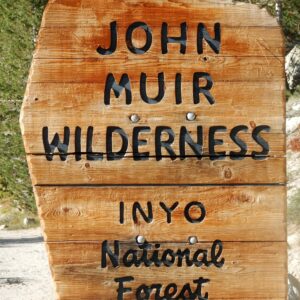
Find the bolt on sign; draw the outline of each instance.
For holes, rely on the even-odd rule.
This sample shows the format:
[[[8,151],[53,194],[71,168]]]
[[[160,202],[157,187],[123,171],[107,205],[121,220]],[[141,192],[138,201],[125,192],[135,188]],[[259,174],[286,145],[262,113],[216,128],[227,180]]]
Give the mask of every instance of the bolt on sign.
[[[212,0],[123,0],[50,0],[45,10],[21,114],[21,126],[27,157],[58,299],[118,300],[135,299],[286,299],[286,210],[284,61],[283,36],[276,20],[254,5]]]

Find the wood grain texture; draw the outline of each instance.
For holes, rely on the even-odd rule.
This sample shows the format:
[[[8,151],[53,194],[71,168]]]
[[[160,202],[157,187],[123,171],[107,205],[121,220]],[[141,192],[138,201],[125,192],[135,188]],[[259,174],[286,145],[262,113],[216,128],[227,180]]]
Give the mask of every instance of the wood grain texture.
[[[203,43],[203,55],[197,55],[197,24],[192,24],[188,21],[188,39],[186,53],[185,55],[180,54],[178,45],[169,44],[169,53],[163,56],[169,59],[192,60],[196,59],[201,63],[205,56],[207,60],[212,56],[234,56],[241,57],[248,56],[271,57],[282,57],[284,52],[284,48],[282,43],[281,28],[255,27],[256,28],[243,27],[222,27],[222,40],[221,53],[217,54],[209,47],[207,43]],[[85,28],[81,27],[71,28],[62,28],[58,30],[55,28],[42,28],[39,34],[39,41],[35,53],[34,58],[54,59],[61,58],[94,58],[98,59],[102,56],[95,50],[100,46],[107,48],[110,46],[110,32],[109,23],[101,28],[97,27]],[[137,55],[130,52],[126,45],[126,36],[127,26],[118,27],[118,46],[116,52],[109,57],[111,59],[118,59],[122,58],[131,59],[141,58],[146,59],[152,59],[157,57],[157,54],[161,52],[161,27],[152,27],[152,22],[147,25],[152,29],[152,45],[146,54]],[[144,30],[136,30],[133,35],[133,44],[137,47],[143,47],[146,40]],[[178,27],[169,27],[169,34],[175,36],[179,34],[180,30]],[[210,34],[214,37],[214,31],[213,27],[206,28]]]
[[[52,59],[37,59],[33,60],[30,78],[30,82],[35,83],[105,83],[107,75],[111,72],[119,80],[124,73],[127,73],[131,81],[139,81],[142,72],[147,73],[147,81],[153,81],[157,83],[157,77],[160,72],[165,72],[165,82],[174,82],[176,73],[181,73],[185,81],[192,82],[194,72],[205,72],[209,73],[215,82],[220,81],[273,81],[271,82],[281,81],[284,76],[283,69],[283,60],[271,57],[212,57],[207,61],[201,62],[195,61],[171,61],[166,58],[160,57],[146,60],[139,58],[134,60],[120,59]]]
[[[147,161],[135,161],[131,158],[115,161],[89,161],[83,160],[76,162],[74,155],[69,155],[67,160],[63,162],[56,156],[52,161],[47,161],[45,156],[40,156],[28,155],[27,158],[30,170],[31,178],[34,185],[88,184],[198,184],[257,184],[286,183],[285,168],[285,158],[268,158],[264,160],[254,160],[248,157],[238,161],[229,160],[228,156],[225,160],[212,161],[208,158],[203,158],[201,161],[194,158],[188,158],[183,161],[166,158],[158,162],[152,158]]]
[[[116,299],[118,285],[114,282],[114,278],[125,276],[133,276],[135,280],[124,285],[135,289],[142,284],[161,283],[165,286],[174,281],[180,288],[186,283],[191,283],[194,290],[195,286],[192,281],[200,277],[209,278],[211,281],[205,285],[203,291],[210,293],[208,299],[286,299],[286,281],[285,277],[286,261],[286,247],[284,243],[237,243],[225,242],[223,254],[225,261],[223,268],[208,267],[199,268],[178,267],[174,269],[165,267],[158,267],[143,268],[142,274],[140,268],[135,267],[127,268],[121,266],[117,269],[110,267],[104,269],[100,268],[101,248],[101,243],[47,243],[48,248],[51,254],[52,269],[58,292],[61,300],[70,299]],[[163,248],[184,249],[188,244],[163,244]],[[190,249],[210,247],[210,245],[200,243]],[[136,299],[133,293],[124,294],[124,299]],[[126,250],[129,246],[121,248]]]
[[[278,27],[276,19],[270,16],[266,10],[260,10],[257,6],[253,5],[237,4],[233,5],[231,1],[203,1],[191,0],[185,1],[159,0],[152,1],[142,0],[129,0],[121,2],[117,0],[102,1],[100,0],[54,0],[49,2],[42,23],[42,27],[78,27],[95,26],[100,28],[105,25],[113,19],[117,19],[121,23],[126,24],[142,20],[147,23],[155,23],[160,25],[162,21],[168,22],[170,25],[177,26],[182,22],[186,21],[195,23],[202,22],[208,25],[214,24],[217,21],[226,26],[263,26]]]
[[[202,94],[200,104],[195,105],[192,98],[193,92],[192,83],[190,79],[182,82],[182,103],[176,106],[174,78],[172,76],[172,80],[166,84],[165,95],[162,101],[155,105],[148,105],[141,99],[139,81],[132,81],[132,105],[125,105],[125,98],[123,94],[117,99],[112,92],[111,99],[111,105],[107,112],[123,109],[127,112],[135,109],[142,112],[149,111],[149,106],[154,113],[173,111],[177,113],[191,109],[198,109],[202,117],[215,115],[218,116],[227,109],[233,117],[250,115],[252,112],[254,116],[270,118],[284,113],[285,105],[284,97],[285,87],[285,79],[275,83],[261,81],[255,82],[242,82],[238,81],[234,82],[227,82],[221,81],[216,83],[211,90],[211,94],[215,97],[216,101],[214,105],[210,105]],[[105,82],[99,83],[32,83],[27,90],[24,100],[23,108],[28,115],[31,111],[39,110],[41,114],[47,106],[51,107],[52,114],[58,114],[62,109],[66,112],[73,109],[84,110],[88,113],[102,112],[104,108],[104,96]],[[157,82],[149,82],[147,89],[150,95],[156,95],[158,91]],[[268,108],[270,114],[265,113]]]
[[[69,126],[71,132],[68,152],[70,155],[79,152],[75,150],[75,127],[79,125],[82,130],[81,139],[81,148],[82,158],[84,159],[86,151],[88,126],[91,124],[83,124],[78,123],[74,125],[69,123],[60,125],[60,122],[54,126],[45,122],[40,128],[44,126],[49,126],[49,141],[51,142],[57,132],[62,142],[64,135],[64,126]],[[285,134],[281,133],[264,133],[260,134],[268,144],[270,149],[267,157],[284,157],[285,149],[285,144],[284,140]],[[39,155],[43,155],[45,152],[41,136],[42,130],[37,127],[32,131],[23,135],[29,138],[25,144],[29,154]],[[240,149],[238,145],[234,143],[230,137],[230,132],[233,127],[227,125],[227,129],[226,133],[216,133],[216,138],[223,140],[223,144],[215,147],[215,151],[225,151],[228,157],[232,150],[238,153]],[[102,153],[107,154],[106,145],[106,132],[107,128],[104,126],[94,126],[93,147],[94,153]],[[180,152],[179,139],[180,128],[185,125],[188,130],[195,141],[197,140],[197,127],[201,123],[196,123],[193,125],[182,122],[183,124],[171,127],[175,134],[175,140],[171,147],[179,157]],[[138,147],[140,152],[149,152],[150,157],[156,157],[155,142],[155,125],[148,133],[140,133],[139,138],[147,141],[147,145]],[[247,144],[247,150],[246,155],[251,156],[254,151],[261,152],[262,147],[254,141],[251,134],[252,131],[251,124],[237,123],[236,126],[242,124],[248,125],[249,129],[248,133],[241,132],[238,136]],[[129,124],[121,128],[125,131],[128,138],[128,148],[125,157],[133,157],[133,126]],[[205,127],[203,137],[203,156],[206,157],[210,156],[208,140],[209,141],[208,133],[209,128]],[[121,147],[122,141],[120,137],[116,134],[113,140],[113,150],[118,151]],[[185,151],[186,156],[191,156],[195,157],[195,153],[190,146],[186,146]],[[164,156],[168,157],[169,153],[164,148],[162,152]],[[162,123],[157,124],[165,126],[171,123]],[[56,149],[54,155],[58,155],[59,151]],[[116,125],[120,126],[121,121]],[[145,126],[142,123],[138,126]],[[146,126],[150,125],[147,122]]]
[[[191,83],[186,82],[182,84],[182,93],[183,103],[175,106],[175,89],[174,84],[167,85],[164,99],[161,103],[154,105],[147,104],[140,99],[138,83],[132,82],[133,100],[132,105],[125,105],[125,95],[118,99],[112,95],[111,106],[104,105],[103,84],[32,84],[25,97],[21,119],[26,152],[34,154],[44,153],[44,149],[41,136],[43,126],[49,126],[49,140],[57,133],[63,138],[64,126],[69,126],[72,133],[68,153],[74,153],[74,131],[76,126],[80,126],[82,130],[82,148],[85,153],[87,128],[92,125],[95,129],[94,150],[99,152],[105,150],[105,135],[107,126],[116,125],[124,129],[129,136],[130,148],[132,141],[131,137],[134,126],[151,126],[152,132],[143,136],[148,142],[148,146],[143,148],[150,150],[153,154],[155,127],[159,125],[170,125],[178,134],[181,126],[186,126],[195,137],[198,125],[203,125],[204,137],[204,155],[208,155],[207,131],[210,126],[221,125],[226,125],[229,132],[234,126],[245,125],[249,127],[249,134],[240,132],[240,136],[249,146],[248,155],[254,150],[259,151],[260,147],[251,139],[251,130],[258,125],[268,125],[272,128],[269,133],[262,134],[270,145],[270,156],[282,156],[285,149],[285,123],[283,118],[285,102],[283,96],[285,83],[277,84],[262,82],[253,83],[243,82],[236,82],[232,83],[220,82],[212,89],[212,93],[216,100],[215,105],[210,105],[206,99],[202,96],[200,105],[191,104],[192,92]],[[224,140],[224,146],[220,147],[226,151],[239,151],[238,146],[234,144],[227,133],[219,133],[218,136]],[[191,110],[198,116],[195,122],[186,121],[186,114]],[[130,120],[130,116],[134,113],[138,113],[140,119],[139,123],[133,124]],[[157,86],[149,85],[149,94],[157,94]],[[177,136],[173,148],[178,151]],[[193,154],[192,150],[188,148],[186,153]],[[119,140],[117,138],[115,142],[117,149]]]
[[[285,186],[275,187],[89,187],[36,187],[35,190],[39,212],[43,224],[46,240],[51,242],[64,241],[83,241],[115,239],[125,241],[134,240],[137,235],[141,234],[149,240],[156,240],[179,242],[187,240],[189,236],[196,235],[200,241],[213,241],[217,239],[224,241],[285,241]],[[187,221],[184,215],[185,206],[194,201],[200,202],[205,206],[206,214],[204,221],[198,224],[193,224]],[[133,203],[139,202],[148,215],[147,204],[150,200],[153,210],[153,221],[148,225],[138,212],[138,223],[134,222],[132,218]],[[178,201],[178,207],[173,211],[171,223],[167,223],[167,215],[160,205],[161,201],[169,208]],[[124,224],[120,224],[120,202],[125,202]],[[199,217],[200,212],[197,208],[191,210],[193,218]]]
[[[57,289],[58,299],[103,300],[117,300],[117,285],[114,279],[124,276],[134,276],[135,280],[124,285],[132,287],[134,293],[125,293],[124,300],[135,299],[135,290],[140,284],[162,283],[164,288],[173,281],[180,287],[189,282],[194,290],[193,280],[203,277],[211,279],[202,289],[209,294],[209,299],[286,299],[287,291],[286,217],[285,120],[284,38],[277,21],[255,5],[243,4],[232,5],[231,1],[207,0],[49,0],[44,15],[23,104],[20,121],[29,168],[48,251],[52,273]],[[137,247],[134,239],[141,234],[150,242],[159,242],[162,249],[191,248],[192,252],[199,248],[209,250],[213,241],[220,239],[223,243],[225,263],[221,269],[214,266],[125,267],[121,259],[118,269],[110,265],[101,269],[102,241],[121,241],[121,256],[129,249]],[[195,140],[197,126],[203,126],[203,158],[198,161],[190,147],[186,146],[188,158],[172,160],[165,150],[160,161],[155,158],[155,130],[156,126],[170,126],[176,134],[172,147],[178,156],[180,148],[178,136],[180,129],[184,125]],[[129,137],[128,151],[122,160],[109,161],[104,153],[104,160],[91,161],[86,157],[87,129],[90,125],[94,127],[93,152],[107,152],[105,136],[108,125],[122,127]],[[127,49],[125,35],[128,26],[137,20],[147,23],[153,29],[153,42],[149,52],[136,56]],[[62,161],[56,151],[52,161],[46,160],[41,128],[48,127],[50,143],[56,132],[62,137],[65,125],[71,129],[71,135],[66,160]],[[124,94],[118,100],[111,91],[111,105],[104,105],[105,84],[108,73],[113,73],[118,83],[123,73],[129,74],[133,100],[126,106]],[[196,40],[198,23],[204,23],[212,36],[216,22],[221,24],[221,52],[217,55],[204,41],[204,53],[198,56]],[[196,106],[193,100],[193,76],[195,72],[208,72],[214,83],[211,92],[217,102],[211,106],[203,95]],[[169,24],[169,36],[179,36],[181,22],[187,22],[187,53],[179,54],[179,44],[168,45],[169,54],[161,54],[161,26],[164,21]],[[140,92],[140,74],[147,73],[147,91],[150,98],[158,95],[157,74],[163,71],[165,76],[164,99],[157,105],[144,104]],[[137,126],[150,126],[150,133],[140,135],[148,144],[140,147],[140,152],[150,151],[150,160],[136,161],[133,157],[132,129]],[[262,134],[271,149],[263,160],[254,160],[250,154],[261,149],[252,136],[252,130],[261,125],[269,125],[271,130]],[[216,138],[223,139],[224,143],[215,147],[215,151],[227,151],[224,160],[213,160],[209,146],[209,127],[222,125],[227,127],[227,133],[217,133]],[[247,133],[240,133],[239,137],[248,144],[246,156],[234,161],[229,153],[241,150],[230,135],[230,130],[238,125],[246,125],[249,129]],[[199,224],[189,222],[184,212],[187,204],[197,200],[205,206],[205,219]],[[109,23],[116,20],[118,28],[118,46],[115,54],[102,56],[97,53],[98,46],[108,47],[110,43]],[[139,202],[144,209],[150,201],[153,207],[153,220],[147,224],[138,212],[136,221],[132,221],[132,205]],[[176,105],[175,75],[182,74],[182,104]],[[140,48],[145,43],[145,33],[138,29],[133,36],[133,44]],[[78,140],[75,148],[74,132],[78,125],[81,129],[81,157],[78,158]],[[169,224],[165,212],[161,206],[162,202],[169,207],[178,201]],[[119,204],[124,201],[124,224],[120,224]],[[194,112],[197,117],[195,121],[186,121],[187,112]],[[187,243],[190,236],[197,236],[199,242],[192,246]],[[134,124],[130,121],[131,114],[138,114],[141,120]],[[197,217],[200,211],[193,209],[190,214]],[[112,151],[117,151],[120,145],[117,140]]]

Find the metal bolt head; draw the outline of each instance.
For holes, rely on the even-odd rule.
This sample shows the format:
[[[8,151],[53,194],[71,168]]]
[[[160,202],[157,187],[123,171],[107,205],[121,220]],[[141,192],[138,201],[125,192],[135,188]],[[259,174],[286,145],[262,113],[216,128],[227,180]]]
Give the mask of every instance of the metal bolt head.
[[[191,236],[190,238],[189,236],[188,242],[189,240],[189,244],[193,245],[197,243],[198,241],[197,237],[195,236]]]
[[[144,244],[146,240],[144,236],[138,235],[136,238],[137,243],[140,244]]]
[[[196,118],[196,114],[193,112],[188,112],[186,115],[186,119],[189,121],[194,121]]]
[[[140,117],[136,114],[132,114],[130,117],[131,122],[134,123],[138,123],[140,121]]]

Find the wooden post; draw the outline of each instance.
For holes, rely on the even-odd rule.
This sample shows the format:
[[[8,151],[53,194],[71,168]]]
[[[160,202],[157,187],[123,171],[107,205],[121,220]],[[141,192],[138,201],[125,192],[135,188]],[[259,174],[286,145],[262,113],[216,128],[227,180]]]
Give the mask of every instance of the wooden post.
[[[275,19],[252,4],[233,4],[229,1],[164,0],[54,0],[49,2],[45,11],[29,78],[20,120],[28,162],[58,299],[125,299],[287,299],[285,130],[284,42],[281,30]]]

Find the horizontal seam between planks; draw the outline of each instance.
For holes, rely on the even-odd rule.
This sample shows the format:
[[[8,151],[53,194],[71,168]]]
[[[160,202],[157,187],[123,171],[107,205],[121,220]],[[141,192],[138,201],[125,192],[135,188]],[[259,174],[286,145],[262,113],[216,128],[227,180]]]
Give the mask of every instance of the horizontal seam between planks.
[[[141,56],[134,56],[137,57],[133,59],[121,54],[120,57],[104,56],[98,58],[92,57],[77,57],[79,58],[75,57],[72,58],[68,57],[64,58],[64,57],[55,58],[51,57],[49,58],[45,58],[33,57],[33,60],[77,60],[90,61],[119,60],[126,59],[126,62],[130,62],[130,61],[134,62],[139,61],[145,61],[147,55]],[[195,57],[198,56],[200,57],[207,56],[215,58],[234,58],[238,57],[249,58],[263,58],[269,57],[278,58],[282,58],[283,59],[279,62],[284,62],[285,57],[281,55],[278,56],[274,55],[266,56],[268,55],[252,56],[245,56],[233,55],[225,56],[220,55],[216,56],[216,55],[211,56],[213,55],[206,54],[208,55],[194,55]],[[162,57],[157,57],[156,61],[151,61],[156,64],[159,60],[161,63],[171,61],[175,61],[186,62],[191,61],[191,58],[187,58],[185,59],[183,54],[182,58],[168,58],[167,56],[163,56],[163,54],[159,54],[159,56],[162,55]],[[211,64],[208,60],[207,62],[201,62],[204,66],[206,65],[213,64],[216,62],[211,62]],[[148,57],[149,59],[153,59],[154,58]],[[164,58],[164,61],[159,59]]]
[[[158,55],[154,53],[149,53],[142,56],[138,55],[137,57],[132,55],[135,55],[128,52],[129,55],[124,54],[126,53],[114,54],[119,57],[103,56],[99,55],[99,59],[90,55],[90,57],[85,55],[76,57],[62,57],[64,56],[52,57],[54,56],[49,57],[36,54],[33,56],[33,60],[46,60],[44,59],[50,60],[54,59],[59,60],[76,60],[83,59],[96,60],[121,59],[123,57],[129,59],[126,61],[131,61],[135,57],[133,61],[148,59],[146,58],[152,59],[152,57],[156,57],[158,59],[161,54]],[[226,58],[230,57],[255,58],[261,57],[262,58],[269,58],[271,57],[284,59],[284,56],[280,55],[271,55],[273,54],[267,55],[227,55],[201,54],[197,55],[190,53],[185,56],[199,56],[199,58],[207,56],[215,58],[221,57],[220,58],[226,57]],[[184,54],[181,58],[169,58],[166,56],[161,56],[167,60],[175,60],[186,61],[191,60],[191,57],[184,58]],[[69,49],[57,49],[55,47],[39,50],[40,51],[49,51],[53,50],[57,51],[61,51],[63,52]],[[205,64],[209,64],[209,61],[206,61]],[[71,48],[70,51],[74,51]],[[104,57],[102,59],[100,57]],[[96,55],[96,49],[95,52]],[[129,57],[127,56],[133,56]]]
[[[33,186],[38,187],[69,187],[84,188],[89,187],[93,188],[102,187],[137,187],[135,188],[142,187],[254,187],[252,186],[263,187],[279,186],[286,187],[288,183],[282,182],[276,182],[274,183],[218,183],[209,183],[203,184],[200,183],[196,184],[154,184],[149,183],[137,184],[105,184],[37,184]]]
[[[80,81],[63,81],[65,80],[57,81],[36,81],[28,79],[27,84],[98,84],[102,82],[98,81],[84,80],[84,79]],[[282,82],[282,81],[284,77],[280,75],[280,77],[273,79],[261,81],[258,79],[259,80],[252,79],[254,80],[215,80],[214,83],[222,82],[223,83],[257,83],[258,80],[261,82],[266,83],[273,83]],[[147,81],[151,82],[156,82],[158,81],[154,79],[154,78]],[[166,80],[166,82],[175,82],[171,80],[170,80]],[[191,81],[182,81],[187,83],[191,83]],[[131,81],[134,82],[138,82],[136,81]]]
[[[271,81],[262,80],[258,81],[240,80],[216,80],[213,82],[226,83],[248,83],[255,84],[260,87],[260,86],[271,83],[274,81],[269,82]],[[72,82],[68,84],[72,84],[76,85],[81,84],[91,84],[99,86],[99,83],[97,82],[88,83],[84,82]],[[282,81],[280,82],[285,83],[285,79],[283,76],[282,78],[273,80],[276,82],[276,83]],[[132,83],[140,83],[140,81],[138,80],[131,80]],[[181,82],[184,83],[191,83],[191,81],[182,80]],[[47,83],[56,84],[61,83],[63,82],[45,82]],[[164,80],[167,82],[174,82],[175,80],[176,79],[172,80]],[[282,89],[278,88],[277,90],[273,90],[275,91],[282,92]],[[31,82],[33,84],[39,84],[39,82]],[[31,81],[29,79],[28,82],[30,82]]]
[[[85,243],[94,244],[101,244],[101,241],[93,240],[75,240],[55,241],[49,241],[45,240],[44,242],[48,244],[63,244],[68,243],[73,244],[71,243],[78,244],[87,244]],[[232,241],[222,240],[222,243],[263,243],[267,243],[271,244],[274,243],[283,244],[287,244],[287,240],[283,240],[277,241],[278,240],[272,241]],[[149,242],[153,243],[157,243],[164,244],[162,243],[178,244],[182,244],[189,245],[187,241],[162,241],[152,240]],[[199,240],[197,244],[206,243],[212,243],[215,241],[211,240]],[[123,242],[125,241],[120,241],[121,244],[134,244],[134,242],[133,241]]]
[[[26,153],[26,155],[39,156],[44,156],[48,155],[55,156],[65,156],[86,155],[108,155],[115,154],[115,152],[79,152],[61,153],[55,152],[57,153]],[[229,154],[221,155],[222,156],[214,155],[204,154],[200,156],[202,157],[200,158],[220,158],[218,157],[227,158],[231,158],[233,157],[237,159],[235,160],[246,158],[253,158],[252,154],[248,154],[241,156],[238,155],[234,156],[235,155],[231,156]],[[274,155],[257,155],[256,158],[266,159],[267,158],[286,158],[286,155],[282,155],[278,156]],[[131,158],[143,158],[143,157],[131,155],[127,155],[127,154],[131,154],[134,152],[126,152],[122,159]],[[179,155],[173,156],[173,157],[169,155],[161,155],[160,158],[172,158],[179,159],[182,157]],[[185,155],[183,159],[182,160],[186,158],[199,158],[195,155]],[[155,155],[150,155],[144,160],[156,158],[158,157]],[[272,152],[280,152],[285,153],[284,150],[279,150],[275,151]],[[143,159],[139,159],[139,161],[141,160]],[[221,160],[223,159],[219,159],[217,160]],[[200,160],[202,159],[197,159]],[[218,159],[213,159],[216,160]]]
[[[258,28],[265,29],[267,30],[271,28],[273,29],[277,29],[281,32],[281,27],[278,25],[240,25],[242,26],[236,25],[229,25],[225,24],[223,25],[221,24],[223,28],[234,28],[238,29],[243,28],[241,29],[254,28]],[[63,26],[55,25],[47,26],[43,25],[39,28],[42,29],[58,29],[56,28],[65,29],[73,29],[76,27],[77,30],[81,28],[86,29],[90,28],[93,29],[99,29],[100,26],[94,25],[85,26],[85,25],[81,26],[77,23],[76,25],[75,22],[73,26]],[[122,25],[121,27],[119,24],[118,28],[127,28],[130,24],[134,23],[134,21],[130,21],[127,26]],[[149,27],[154,28],[161,28],[161,25],[150,26],[150,22],[147,23],[149,23]],[[180,28],[180,23],[179,26],[171,25],[167,26],[170,28]],[[194,22],[189,23],[195,25],[201,22],[192,21]],[[212,23],[211,24],[218,22],[212,21],[206,24]],[[208,28],[213,27],[213,25],[207,25]],[[119,16],[119,21],[123,20]],[[106,26],[107,30],[109,30],[109,26]],[[162,19],[161,23],[165,22]],[[116,21],[118,22],[118,17]]]

